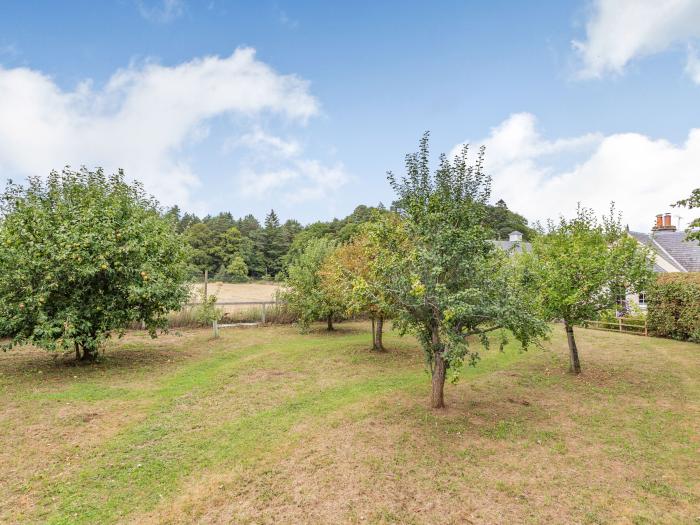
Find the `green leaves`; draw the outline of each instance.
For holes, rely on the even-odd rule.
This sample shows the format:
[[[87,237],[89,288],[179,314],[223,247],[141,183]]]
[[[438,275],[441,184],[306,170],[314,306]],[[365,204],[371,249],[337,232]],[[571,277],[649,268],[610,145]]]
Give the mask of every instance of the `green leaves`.
[[[482,344],[488,344],[487,333],[502,328],[510,330],[525,345],[546,333],[546,325],[537,316],[531,300],[523,290],[518,266],[489,241],[490,230],[487,226],[487,203],[491,190],[491,180],[483,171],[484,148],[480,149],[474,163],[470,164],[466,146],[451,162],[443,155],[437,170],[431,174],[429,163],[428,134],[421,139],[419,151],[406,156],[406,175],[399,179],[390,173],[389,180],[397,194],[398,219],[387,217],[381,222],[376,236],[385,249],[381,251],[377,263],[387,284],[387,293],[398,314],[396,321],[402,330],[415,333],[421,341],[429,363],[433,364],[438,353],[450,368],[457,369],[466,356],[474,364],[479,354],[470,347],[470,336],[476,336]]]
[[[672,273],[660,275],[655,283],[648,290],[647,296],[649,329],[657,335],[682,340],[689,340],[695,342],[700,342],[700,273]]]
[[[534,239],[532,253],[522,256],[529,265],[529,272],[539,296],[540,304],[544,317],[550,320],[563,319],[572,325],[594,317],[601,311],[614,306],[621,289],[622,294],[643,291],[652,277],[652,255],[649,249],[641,245],[624,231],[613,212],[600,223],[592,210],[579,207],[576,217],[571,220],[561,219],[558,224],[550,223],[548,232]]]
[[[689,209],[700,208],[700,188],[696,188],[688,198],[679,201],[673,206],[679,206],[686,207]],[[687,238],[700,241],[700,217],[697,217],[689,223]]]
[[[13,344],[29,343],[51,350],[72,350],[77,346],[91,354],[112,331],[124,328],[134,321],[143,321],[154,335],[157,328],[165,326],[166,314],[179,306],[187,297],[185,262],[187,253],[171,221],[163,218],[155,200],[145,194],[140,184],[127,185],[122,172],[107,176],[101,171],[73,171],[66,169],[62,173],[52,172],[44,183],[40,178],[31,178],[27,188],[9,183],[1,199],[3,218],[0,224],[0,243],[4,248],[0,253],[0,333],[12,337]]]
[[[311,323],[318,320],[332,318],[346,310],[342,295],[338,291],[323,285],[320,271],[328,257],[332,254],[336,247],[336,242],[323,238],[309,240],[305,248],[295,260],[289,265],[288,274],[282,298],[287,304],[289,310],[297,315],[299,324],[302,330],[307,330]]]

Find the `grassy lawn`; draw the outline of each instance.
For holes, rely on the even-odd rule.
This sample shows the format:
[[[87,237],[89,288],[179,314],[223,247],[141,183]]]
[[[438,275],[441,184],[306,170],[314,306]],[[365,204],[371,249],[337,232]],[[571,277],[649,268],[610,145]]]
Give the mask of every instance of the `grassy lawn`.
[[[428,409],[429,383],[421,353],[413,339],[386,336],[387,353],[369,353],[367,325],[345,323],[334,333],[299,334],[291,327],[224,329],[220,340],[211,340],[209,331],[192,331],[153,340],[136,333],[113,345],[100,364],[75,367],[35,350],[0,354],[0,522],[73,523],[562,523],[700,523],[700,346],[629,335],[578,330],[583,374],[575,378],[566,373],[566,343],[560,326],[544,348],[521,353],[516,346],[486,352],[477,368],[467,368],[460,383],[446,386],[447,409],[441,413]]]

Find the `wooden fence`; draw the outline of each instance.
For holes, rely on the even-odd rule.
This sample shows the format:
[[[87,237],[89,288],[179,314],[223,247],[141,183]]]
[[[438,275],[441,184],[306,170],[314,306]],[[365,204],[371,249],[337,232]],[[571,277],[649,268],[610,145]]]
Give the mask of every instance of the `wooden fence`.
[[[267,306],[271,306],[274,307],[282,303],[275,301],[224,301],[220,302],[217,302],[213,305],[216,307],[235,306],[261,306],[261,320],[264,324],[266,321]],[[196,302],[198,303],[187,303],[186,306],[191,307],[195,307],[200,305],[204,303]],[[219,325],[220,327],[226,325]]]
[[[214,303],[214,307],[239,306],[261,306],[261,323],[266,323],[267,319],[267,306],[276,307],[282,303],[275,301],[223,301]],[[219,323],[216,319],[212,324],[212,326],[214,337],[219,337],[219,328],[243,326],[255,326],[260,323],[253,322]],[[186,303],[186,306],[191,307],[195,307],[201,305],[201,301],[194,303]]]
[[[626,333],[638,335],[648,336],[648,328],[646,319],[632,319],[621,317],[611,321],[589,320],[583,322],[585,327],[599,330]]]

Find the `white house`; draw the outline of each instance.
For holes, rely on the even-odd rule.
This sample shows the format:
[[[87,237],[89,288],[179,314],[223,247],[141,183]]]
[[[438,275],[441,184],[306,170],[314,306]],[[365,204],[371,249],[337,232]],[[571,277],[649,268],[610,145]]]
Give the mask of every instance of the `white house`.
[[[656,224],[650,233],[628,231],[629,235],[633,237],[641,244],[651,247],[655,254],[654,270],[659,273],[690,272],[700,272],[700,242],[693,240],[688,240],[686,231],[679,232],[672,223],[670,213],[656,215]],[[644,292],[639,294],[631,294],[627,296],[628,303],[637,304],[641,309],[646,309],[646,300]]]

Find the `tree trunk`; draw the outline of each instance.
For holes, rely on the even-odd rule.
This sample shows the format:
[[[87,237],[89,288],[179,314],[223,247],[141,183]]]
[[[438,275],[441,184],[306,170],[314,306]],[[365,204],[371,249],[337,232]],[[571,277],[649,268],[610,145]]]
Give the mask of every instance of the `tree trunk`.
[[[566,330],[568,344],[570,356],[570,367],[569,371],[574,374],[581,374],[581,368],[574,334],[573,327],[571,324],[565,321],[565,332]]]
[[[75,357],[76,361],[80,361],[81,357],[80,351],[80,347],[78,343],[76,342],[74,342],[75,353]]]
[[[327,318],[327,329],[328,331],[332,331],[334,330],[333,323],[333,314],[329,314]]]
[[[433,408],[444,408],[444,387],[446,375],[446,364],[443,358],[442,349],[437,329],[436,327],[432,333],[432,340],[434,363],[432,374],[432,383],[431,406]]]
[[[81,360],[84,361],[94,361],[95,357],[95,356],[94,352],[84,346],[83,347],[83,348]]]
[[[375,350],[376,348],[376,336],[375,321],[375,317],[373,316],[371,317],[372,329],[372,349]]]
[[[377,317],[376,329],[375,334],[373,338],[374,344],[373,349],[377,351],[384,351],[383,342],[383,322],[384,320],[382,316]]]

